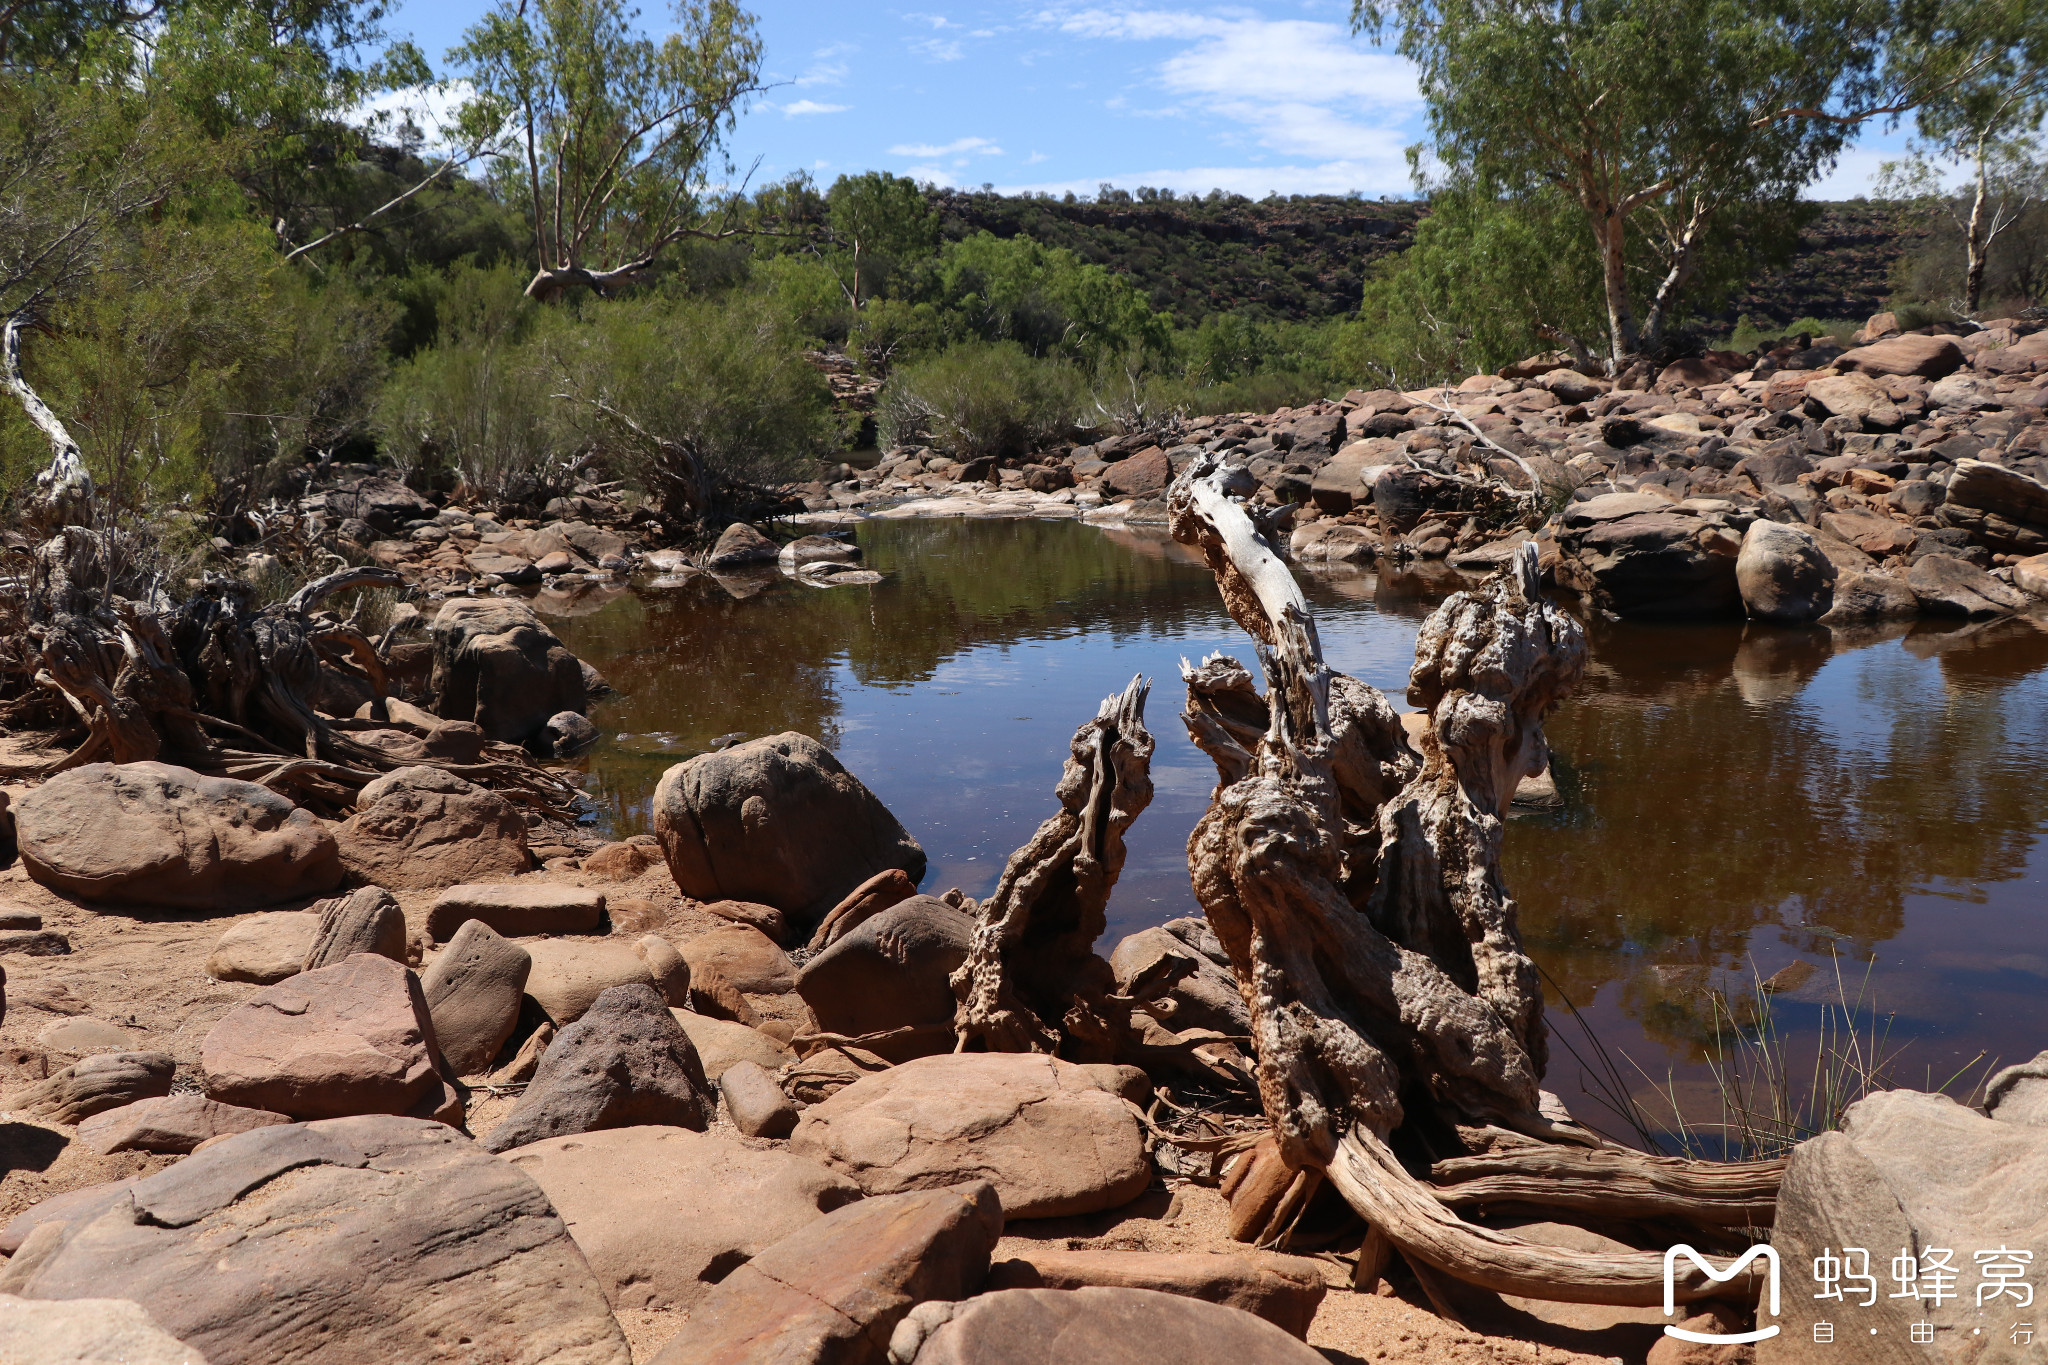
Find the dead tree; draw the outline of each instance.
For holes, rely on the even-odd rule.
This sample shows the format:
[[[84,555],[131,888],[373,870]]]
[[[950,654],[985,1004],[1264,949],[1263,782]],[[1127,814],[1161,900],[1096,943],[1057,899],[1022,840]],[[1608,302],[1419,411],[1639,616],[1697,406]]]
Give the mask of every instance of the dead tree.
[[[1125,860],[1124,834],[1153,798],[1149,764],[1155,742],[1142,721],[1149,684],[1135,677],[1121,694],[1104,699],[1095,718],[1077,729],[1056,793],[1060,807],[1008,861],[994,893],[981,904],[968,958],[950,979],[960,1003],[955,1022],[959,1050],[1060,1052],[1077,1061],[1111,1061],[1125,1049],[1130,1000],[1119,999],[1108,965],[1093,949],[1106,927],[1106,907]]]
[[[1377,690],[1328,668],[1307,603],[1269,533],[1253,520],[1218,456],[1201,456],[1174,481],[1168,510],[1174,538],[1205,556],[1230,615],[1255,639],[1268,690],[1260,696],[1243,666],[1219,655],[1185,671],[1188,732],[1216,764],[1220,782],[1188,845],[1194,893],[1227,952],[1251,1014],[1261,1102],[1293,1179],[1247,1181],[1276,1212],[1297,1206],[1326,1177],[1371,1227],[1368,1245],[1390,1245],[1416,1266],[1503,1293],[1546,1299],[1646,1306],[1663,1301],[1661,1251],[1594,1255],[1537,1244],[1461,1219],[1457,1184],[1513,1174],[1516,1204],[1700,1228],[1727,1227],[1731,1205],[1756,1214],[1774,1198],[1779,1166],[1701,1167],[1619,1148],[1580,1126],[1541,1085],[1547,1054],[1540,988],[1499,869],[1502,820],[1518,782],[1548,762],[1541,721],[1582,675],[1586,650],[1579,625],[1541,599],[1532,551],[1475,591],[1450,596],[1421,628],[1409,697],[1429,711],[1418,759],[1405,743],[1400,719]],[[1675,1285],[1679,1300],[1744,1292],[1691,1269]],[[1233,1219],[1270,1227],[1274,1217]]]
[[[302,586],[289,600],[258,609],[245,582],[212,576],[182,605],[170,602],[130,536],[68,525],[34,550],[23,596],[34,683],[61,698],[86,733],[74,750],[38,764],[0,765],[0,778],[41,778],[91,762],[163,761],[263,785],[330,815],[347,810],[364,784],[398,767],[420,764],[442,768],[548,814],[571,818],[578,793],[570,781],[531,762],[512,745],[490,745],[470,763],[429,756],[402,758],[353,738],[354,730],[382,728],[378,723],[326,717],[312,705],[324,668],[354,669],[380,699],[389,692],[381,655],[358,627],[323,610],[326,601],[346,589],[403,586],[398,574],[380,568],[347,568]]]

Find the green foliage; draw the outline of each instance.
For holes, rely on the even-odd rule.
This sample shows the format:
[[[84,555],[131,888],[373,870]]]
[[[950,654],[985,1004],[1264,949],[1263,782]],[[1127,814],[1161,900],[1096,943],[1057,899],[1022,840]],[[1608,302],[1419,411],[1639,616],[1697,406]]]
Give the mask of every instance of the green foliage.
[[[1615,364],[1656,343],[1677,316],[1678,295],[1698,267],[1696,247],[1705,229],[1745,206],[1773,206],[1781,222],[1798,193],[1840,149],[1885,85],[1884,55],[1896,20],[1886,0],[1585,0],[1538,8],[1507,0],[1355,0],[1355,19],[1365,29],[1396,28],[1400,51],[1419,66],[1434,155],[1455,174],[1491,194],[1526,201],[1553,189],[1577,206],[1597,247],[1610,355]],[[1646,242],[1656,268],[1646,273],[1634,262],[1636,241]],[[1797,110],[1829,112],[1832,118],[1794,116]]]
[[[523,503],[551,487],[568,461],[553,402],[547,396],[546,371],[529,339],[542,320],[541,309],[523,296],[523,272],[509,264],[486,269],[463,266],[450,273],[437,307],[441,328],[437,343],[396,365],[376,400],[374,422],[384,455],[400,469],[433,478],[450,474],[478,499]]]
[[[472,131],[509,120],[520,153],[500,161],[501,182],[508,195],[529,205],[540,294],[552,297],[571,287],[631,280],[651,268],[662,250],[697,228],[710,176],[728,169],[719,154],[743,101],[759,87],[762,50],[752,15],[730,0],[673,0],[673,27],[659,43],[640,34],[634,13],[617,0],[501,0],[452,54],[476,94],[462,114]]]
[[[934,357],[900,368],[881,393],[881,426],[884,440],[893,443],[926,441],[958,459],[1022,454],[1061,438],[1080,421],[1090,401],[1087,380],[1073,364],[1060,359],[1034,355],[1016,340],[958,342]]]
[[[912,180],[881,171],[840,177],[825,197],[834,250],[827,256],[850,303],[857,307],[886,290],[896,277],[931,254],[938,244],[938,221],[923,192]]]
[[[947,240],[986,230],[1003,239],[1023,235],[1127,279],[1155,311],[1170,313],[1181,327],[1192,327],[1212,313],[1239,314],[1260,322],[1299,321],[1345,316],[1355,312],[1364,275],[1371,264],[1402,249],[1427,206],[1417,201],[1375,202],[1339,195],[1272,196],[1260,201],[1218,191],[1201,196],[1140,188],[1135,195],[1117,190],[1083,199],[1045,195],[1002,196],[959,190],[931,190],[929,197]]]
[[[1164,351],[1169,345],[1170,321],[1152,311],[1144,297],[1126,280],[1058,248],[1048,248],[1024,236],[1005,240],[984,232],[948,244],[938,257],[925,297],[952,316],[952,325],[967,336],[986,341],[1013,341],[1035,356],[1057,356],[1091,365],[1134,349]]]
[[[674,516],[710,511],[724,497],[796,478],[839,443],[828,386],[801,353],[801,335],[768,297],[738,291],[720,296],[597,304],[588,310],[585,326],[551,332],[544,347],[561,410],[557,418],[612,471],[648,491]]]

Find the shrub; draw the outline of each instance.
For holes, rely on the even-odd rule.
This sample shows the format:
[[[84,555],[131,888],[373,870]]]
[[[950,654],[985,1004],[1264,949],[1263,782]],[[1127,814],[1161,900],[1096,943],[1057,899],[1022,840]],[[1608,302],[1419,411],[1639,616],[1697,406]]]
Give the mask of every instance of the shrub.
[[[1033,357],[1015,341],[957,343],[938,356],[899,369],[881,393],[881,426],[885,445],[927,441],[958,459],[1022,454],[1056,440],[1074,427],[1090,400],[1083,374],[1067,362]]]
[[[764,487],[805,474],[808,463],[829,453],[840,443],[827,383],[804,356],[801,337],[789,319],[759,294],[731,293],[713,298],[659,298],[594,305],[580,327],[564,329],[547,340],[551,391],[560,395],[559,416],[611,470],[647,491],[672,518],[700,519]]]

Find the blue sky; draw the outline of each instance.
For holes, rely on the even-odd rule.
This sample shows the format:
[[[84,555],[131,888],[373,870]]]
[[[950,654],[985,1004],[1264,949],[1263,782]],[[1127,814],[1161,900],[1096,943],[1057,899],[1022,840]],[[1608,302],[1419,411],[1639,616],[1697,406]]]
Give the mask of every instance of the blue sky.
[[[768,72],[776,84],[741,119],[731,147],[742,169],[759,159],[756,183],[805,169],[827,185],[839,173],[881,169],[943,184],[1092,194],[1101,182],[1199,192],[1412,194],[1404,149],[1422,136],[1422,105],[1407,61],[1349,34],[1349,0],[1277,0],[1235,4],[925,3],[914,9],[846,0],[756,0]],[[410,34],[440,69],[444,52],[487,7],[483,0],[406,0],[387,25],[394,35]],[[1903,141],[1896,135],[1866,138],[1812,194],[1832,198],[1865,192],[1878,164]],[[650,3],[642,21],[658,33],[670,11]]]

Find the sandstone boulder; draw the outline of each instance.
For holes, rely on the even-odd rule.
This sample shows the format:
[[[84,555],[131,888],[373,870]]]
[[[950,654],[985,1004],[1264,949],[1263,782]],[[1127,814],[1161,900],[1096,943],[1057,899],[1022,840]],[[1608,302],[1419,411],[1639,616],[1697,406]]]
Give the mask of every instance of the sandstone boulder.
[[[532,964],[531,955],[519,945],[506,940],[480,920],[468,920],[428,966],[421,980],[421,989],[437,1039],[450,1070],[459,1077],[486,1072],[515,1029]]]
[[[437,1057],[429,1014],[417,979],[405,966],[380,956],[364,953],[335,966],[301,974],[270,987],[228,1013],[205,1037],[201,1058],[207,1096],[226,1103],[287,1114],[297,1119],[320,1119],[363,1114],[397,1114],[459,1122],[462,1106]]]
[[[1941,554],[1926,554],[1913,564],[1906,579],[1925,614],[1975,618],[2002,615],[2023,609],[2028,603],[2027,595],[1961,559]]]
[[[717,1084],[728,1115],[736,1128],[745,1136],[772,1139],[787,1138],[798,1121],[798,1111],[771,1075],[756,1062],[740,1060],[725,1069]]]
[[[823,1031],[855,1036],[902,1028],[920,1028],[925,1036],[883,1051],[892,1061],[953,1050],[952,1024],[957,1004],[948,978],[966,959],[975,924],[974,918],[937,898],[919,894],[870,917],[806,963],[796,985]]]
[[[159,1327],[204,1353],[211,1365],[341,1365],[457,1359],[523,1362],[527,1365],[630,1365],[630,1351],[596,1280],[538,1184],[446,1126],[388,1115],[261,1128],[225,1139],[153,1176],[117,1188],[78,1209],[37,1252],[34,1268],[9,1266],[21,1297],[40,1301],[114,1296],[140,1305]]]
[[[783,949],[760,931],[748,925],[729,922],[683,940],[680,951],[689,964],[692,976],[717,976],[744,993],[784,994],[798,987],[798,972]]]
[[[1204,918],[1180,918],[1120,940],[1109,960],[1120,994],[1142,989],[1144,998],[1156,998],[1159,986],[1174,1004],[1170,1025],[1177,1031],[1192,1028],[1208,1029],[1231,1036],[1246,1036],[1250,1030],[1249,1013],[1221,945]]]
[[[726,1137],[666,1126],[634,1126],[548,1139],[507,1150],[503,1158],[538,1183],[564,1221],[615,1309],[695,1309],[727,1275],[769,1247],[862,1196],[857,1186],[812,1162],[779,1150],[746,1147]]]
[[[872,917],[917,894],[915,882],[901,869],[889,868],[862,883],[846,896],[821,921],[808,946],[813,954],[819,952]],[[757,925],[772,938],[781,938],[763,926]]]
[[[985,1181],[951,1188],[862,1200],[837,1210],[782,1238],[726,1277],[691,1314],[683,1328],[653,1360],[658,1365],[883,1365],[894,1328],[916,1304],[964,1298],[979,1289],[1003,1224],[1003,1211],[993,1190]]]
[[[1846,417],[1861,423],[1876,408],[1893,406],[1890,396],[1878,381],[1863,373],[1850,373],[1837,376],[1823,376],[1809,381],[1804,389],[1807,410],[1816,417]]]
[[[371,886],[314,905],[310,911],[320,914],[319,927],[301,970],[310,971],[340,964],[358,953],[372,953],[403,964],[407,959],[407,929],[404,915],[394,897],[380,887]]]
[[[432,684],[442,718],[475,722],[489,739],[524,744],[534,739],[556,712],[588,709],[583,667],[525,604],[494,598],[450,598],[432,621],[434,654]]]
[[[857,885],[887,868],[901,868],[917,881],[925,871],[924,851],[877,798],[824,747],[801,733],[786,732],[699,756],[668,770],[654,796],[655,826],[675,881],[684,894],[703,901],[735,899],[771,904],[807,930]]]
[[[727,527],[718,539],[704,565],[715,572],[775,562],[779,552],[774,542],[750,525],[736,522]]]
[[[1985,1360],[1972,1327],[1987,1326],[1974,1292],[1985,1277],[1975,1253],[2001,1248],[2030,1255],[2019,1278],[2034,1286],[2048,1257],[2048,1129],[1985,1117],[1947,1098],[1910,1091],[1887,1091],[1871,1095],[1847,1109],[1841,1129],[1802,1143],[1791,1156],[1778,1201],[1772,1239],[1786,1272],[1782,1333],[1757,1347],[1758,1365],[1835,1360],[1840,1355],[1813,1341],[1814,1321],[1853,1322],[1861,1359],[1882,1362]],[[1852,1292],[1853,1309],[1813,1299],[1810,1287],[1815,1260],[1829,1251],[1839,1259],[1845,1247],[1867,1248],[1878,1294],[1869,1308]],[[1947,1300],[1890,1297],[1900,1286],[1890,1275],[1893,1256],[1929,1257],[1929,1248],[1947,1248],[1956,1274]],[[1925,1348],[1909,1345],[1912,1324],[1932,1322],[1937,1345]],[[1992,1314],[2018,1307],[2012,1297],[1997,1296],[1981,1309]],[[2027,1313],[2014,1311],[1996,1319],[2000,1330]],[[1926,1296],[1928,1284],[1916,1276],[1916,1287]]]
[[[344,862],[357,879],[395,889],[428,889],[522,872],[530,866],[523,815],[502,797],[455,774],[434,767],[414,766],[395,770],[365,785],[358,797],[356,812],[342,825],[337,836]]]
[[[425,928],[434,941],[448,941],[465,922],[476,919],[508,938],[533,935],[588,933],[598,928],[605,914],[606,900],[604,893],[580,887],[531,881],[463,884],[449,887],[434,900]]]
[[[346,487],[329,491],[325,496],[326,513],[337,523],[352,518],[360,519],[376,531],[388,536],[398,534],[406,522],[433,519],[439,512],[431,503],[395,479],[373,476],[360,479]]]
[[[582,1017],[558,1032],[515,1108],[481,1143],[490,1151],[502,1152],[549,1138],[647,1124],[703,1129],[717,1107],[691,1042],[652,986],[642,983],[608,988]]]
[[[1289,554],[1302,562],[1345,563],[1368,563],[1377,557],[1379,546],[1378,538],[1362,527],[1340,522],[1318,521],[1291,531],[1289,539]]]
[[[1234,1308],[1143,1288],[1084,1288],[1072,1290],[1011,1289],[957,1302],[932,1303],[913,1311],[897,1329],[891,1343],[890,1361],[928,1365],[1057,1365],[1084,1360],[1093,1365],[1147,1365],[1168,1360],[1183,1365],[1322,1365],[1326,1357],[1271,1323]]]
[[[1736,567],[1738,583],[1746,610],[1752,619],[1782,624],[1805,624],[1817,620],[1833,606],[1833,588],[1838,572],[1808,528],[1760,519],[1752,523],[1745,534]]]
[[[102,1155],[123,1151],[186,1154],[210,1138],[293,1122],[288,1115],[221,1103],[197,1094],[178,1094],[144,1099],[96,1114],[79,1125],[78,1140]]]
[[[59,1124],[76,1124],[95,1115],[168,1094],[176,1064],[166,1053],[124,1051],[103,1053],[86,1058],[7,1094],[0,1106],[26,1117]]]
[[[2037,598],[2048,599],[2048,553],[2027,558],[2013,565],[2013,581],[2015,586]]]
[[[1117,1067],[1076,1065],[1038,1054],[963,1053],[923,1057],[861,1079],[803,1113],[790,1149],[850,1175],[870,1195],[941,1187],[977,1177],[992,1180],[1008,1216],[1018,1218],[1066,1216],[1117,1207],[1136,1197],[1150,1182],[1151,1170],[1134,1110],[1117,1092],[1130,1081]]]
[[[1972,459],[1959,460],[1946,490],[1946,500],[1961,506],[1996,514],[2010,522],[2048,527],[2048,485],[2019,472],[1993,463]]]
[[[1967,358],[1951,338],[1909,334],[1889,338],[1843,353],[1834,362],[1837,368],[1874,376],[1897,375],[1939,379],[1962,368]]]
[[[1742,598],[1735,569],[1742,542],[1730,531],[1693,512],[1649,494],[1606,494],[1569,507],[1558,538],[1561,553],[1559,579],[1620,616],[1638,618],[1707,618],[1741,614]]]
[[[26,1299],[0,1293],[0,1360],[32,1365],[207,1365],[201,1353],[163,1331],[138,1304],[120,1299],[83,1298],[66,1302]]]
[[[796,1059],[796,1054],[778,1039],[747,1025],[683,1009],[671,1009],[672,1015],[689,1036],[698,1054],[707,1079],[717,1083],[729,1067],[741,1061],[749,1061],[772,1073]]]
[[[240,921],[225,931],[205,963],[206,974],[216,980],[269,985],[300,972],[320,930],[320,916],[304,912],[267,912]]]
[[[22,796],[14,809],[21,860],[34,879],[59,891],[108,904],[186,908],[207,911],[251,909],[319,894],[335,888],[344,874],[335,841],[314,815],[264,787],[155,762],[86,765],[60,774]]]
[[[1105,496],[1119,498],[1152,496],[1163,492],[1173,476],[1169,459],[1164,450],[1155,445],[1114,463],[1101,477],[1101,485]]]
[[[533,939],[522,944],[532,963],[524,991],[558,1027],[580,1019],[606,990],[616,986],[645,984],[660,992],[661,985],[632,943],[609,938],[573,939]]]
[[[985,1287],[988,1292],[1028,1288],[1069,1290],[1093,1287],[1151,1290],[1194,1298],[1247,1312],[1272,1323],[1297,1338],[1304,1338],[1327,1289],[1319,1263],[1302,1258],[1240,1248],[1226,1253],[1170,1253],[1131,1251],[1073,1251],[1045,1247],[992,1265]]]
[[[1840,569],[1833,589],[1831,609],[1821,618],[1821,623],[1830,626],[1890,619],[1907,619],[1919,614],[1919,602],[1914,590],[1903,580],[1885,573]]]
[[[638,836],[631,840],[604,845],[583,859],[581,870],[587,874],[607,881],[631,881],[663,861],[659,842],[650,836]]]

